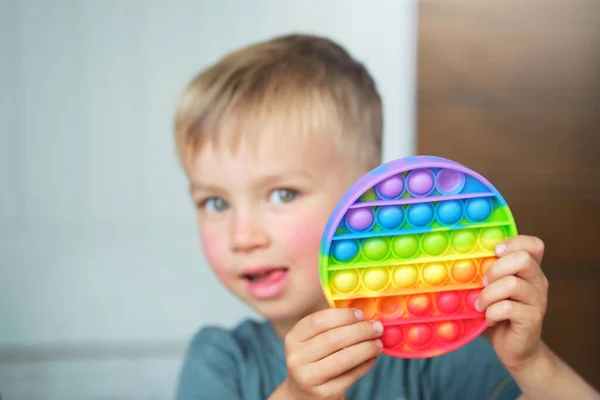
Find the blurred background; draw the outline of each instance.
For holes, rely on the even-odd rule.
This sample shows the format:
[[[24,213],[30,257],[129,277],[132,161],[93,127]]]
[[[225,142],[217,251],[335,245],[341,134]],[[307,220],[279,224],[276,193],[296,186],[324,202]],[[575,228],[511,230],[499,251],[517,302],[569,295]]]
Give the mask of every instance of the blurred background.
[[[415,152],[414,118],[416,7],[411,1],[355,1],[301,2],[224,0],[0,0],[0,392],[3,400],[138,399],[154,400],[171,398],[185,347],[196,330],[207,323],[231,326],[253,313],[224,290],[210,272],[200,249],[188,184],[177,162],[172,139],[172,119],[177,97],[192,76],[230,50],[277,35],[300,31],[325,35],[338,41],[369,66],[385,99],[387,160]]]
[[[600,257],[595,249],[600,221],[600,1],[574,0],[561,2],[492,0],[352,1],[302,2],[223,0],[0,0],[0,394],[4,400],[56,399],[153,400],[172,398],[184,350],[193,332],[205,324],[232,326],[252,312],[225,293],[206,265],[198,241],[193,207],[173,149],[171,123],[177,96],[193,74],[235,48],[276,35],[294,32],[324,34],[345,46],[371,70],[383,96],[385,117],[384,161],[413,154],[433,154],[452,158],[483,174],[497,186],[513,210],[520,232],[541,236],[548,248],[543,266],[550,280],[550,303],[543,336],[554,349],[596,386],[600,388],[600,321]]]

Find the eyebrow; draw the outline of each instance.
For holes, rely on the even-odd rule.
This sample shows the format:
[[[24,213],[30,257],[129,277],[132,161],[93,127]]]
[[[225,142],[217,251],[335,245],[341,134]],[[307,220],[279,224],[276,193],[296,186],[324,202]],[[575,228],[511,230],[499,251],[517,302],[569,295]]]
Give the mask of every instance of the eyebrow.
[[[282,173],[268,174],[265,175],[256,180],[255,183],[256,186],[263,186],[273,184],[279,181],[286,180],[301,178],[304,179],[310,179],[312,176],[304,171],[296,170],[292,170],[288,171],[283,171]]]
[[[191,182],[189,190],[191,194],[192,193],[196,191],[206,191],[217,192],[221,192],[224,190],[223,189],[215,185],[209,184],[200,184],[202,183],[196,184],[192,183]]]
[[[271,185],[279,181],[290,179],[302,178],[303,179],[310,179],[311,175],[303,171],[295,170],[285,171],[282,173],[269,174],[262,176],[253,182],[253,186],[258,187]],[[221,187],[213,184],[195,183],[190,183],[190,193],[197,191],[205,191],[216,192],[221,193],[226,191]]]

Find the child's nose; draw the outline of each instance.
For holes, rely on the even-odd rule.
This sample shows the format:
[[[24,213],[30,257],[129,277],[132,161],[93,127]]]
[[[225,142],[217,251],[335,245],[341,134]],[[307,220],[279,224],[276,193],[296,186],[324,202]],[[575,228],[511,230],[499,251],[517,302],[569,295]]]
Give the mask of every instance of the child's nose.
[[[232,250],[238,252],[246,252],[265,247],[270,243],[269,236],[263,222],[258,213],[239,213],[233,216],[231,232],[231,238]]]

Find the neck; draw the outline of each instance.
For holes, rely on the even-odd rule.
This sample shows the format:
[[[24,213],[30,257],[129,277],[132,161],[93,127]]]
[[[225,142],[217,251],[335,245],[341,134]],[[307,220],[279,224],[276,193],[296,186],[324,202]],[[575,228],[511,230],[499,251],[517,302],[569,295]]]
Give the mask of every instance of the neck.
[[[285,320],[281,320],[271,321],[271,325],[277,336],[282,340],[284,340],[289,331],[293,328],[298,321],[297,319],[287,319]]]

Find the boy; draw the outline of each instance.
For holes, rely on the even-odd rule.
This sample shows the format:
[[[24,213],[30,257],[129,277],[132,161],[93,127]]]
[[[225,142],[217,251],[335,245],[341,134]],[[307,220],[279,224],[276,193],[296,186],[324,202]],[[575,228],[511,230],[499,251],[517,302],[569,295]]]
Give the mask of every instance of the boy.
[[[593,390],[546,348],[539,337],[546,307],[547,281],[540,268],[544,244],[537,238],[520,236],[498,245],[499,260],[488,269],[486,286],[477,303],[490,324],[489,342],[480,338],[447,355],[424,360],[404,360],[380,355],[382,327],[378,322],[366,321],[359,309],[329,309],[321,289],[318,273],[319,241],[329,215],[347,188],[357,179],[380,163],[382,121],[381,100],[369,72],[337,44],[320,37],[293,35],[274,39],[233,52],[195,78],[182,97],[175,120],[176,146],[191,185],[204,252],[210,267],[229,291],[264,316],[265,322],[245,321],[231,331],[213,327],[201,329],[193,339],[182,370],[178,391],[178,399],[433,399],[516,399],[521,392],[529,399],[571,398],[584,399],[597,398]]]

